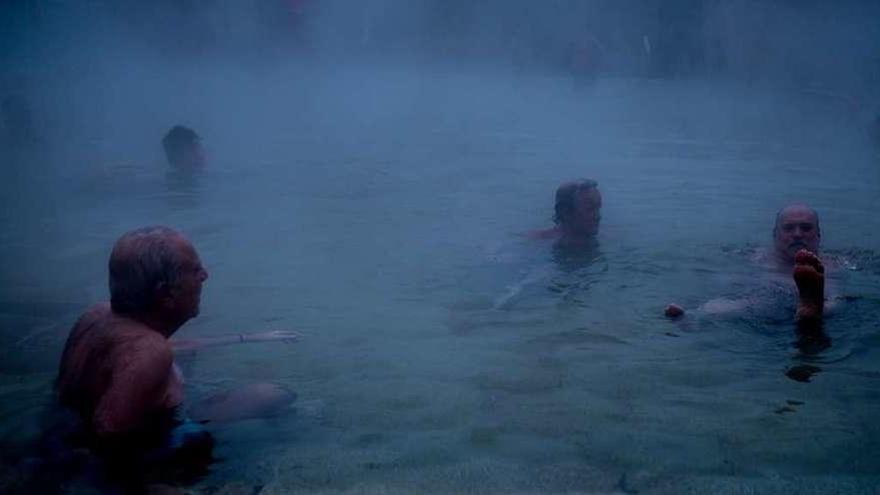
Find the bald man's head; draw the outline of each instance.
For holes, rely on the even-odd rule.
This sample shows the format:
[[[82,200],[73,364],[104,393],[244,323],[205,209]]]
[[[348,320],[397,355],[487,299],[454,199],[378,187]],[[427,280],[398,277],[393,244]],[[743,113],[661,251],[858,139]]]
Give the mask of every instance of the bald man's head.
[[[190,243],[178,232],[165,226],[151,226],[137,229],[129,232],[120,237],[114,245],[109,262],[109,285],[111,296],[111,306],[114,312],[125,314],[137,314],[150,310],[154,304],[155,291],[162,286],[171,287],[177,283],[181,270],[181,245]]]
[[[803,204],[794,204],[786,207],[778,212],[773,231],[774,247],[778,256],[787,261],[794,262],[794,257],[799,250],[806,249],[814,253],[818,252],[821,236],[819,226],[819,215],[813,208]]]

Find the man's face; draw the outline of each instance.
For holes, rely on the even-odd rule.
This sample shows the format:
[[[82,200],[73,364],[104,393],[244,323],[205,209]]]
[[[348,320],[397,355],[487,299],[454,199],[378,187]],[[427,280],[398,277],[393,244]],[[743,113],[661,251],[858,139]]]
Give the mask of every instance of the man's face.
[[[591,188],[586,190],[582,190],[576,193],[575,200],[575,210],[570,222],[569,228],[573,232],[580,235],[592,235],[597,233],[600,219],[600,211],[602,203],[602,198],[600,192],[595,188]]]
[[[803,248],[815,253],[818,249],[820,240],[820,232],[818,226],[818,220],[811,209],[804,207],[791,207],[783,210],[779,217],[778,222],[774,230],[774,243],[777,253],[786,260],[793,261],[796,253]]]
[[[186,170],[193,170],[203,168],[207,162],[206,152],[200,142],[194,142],[179,150],[171,161],[173,166]]]
[[[193,168],[201,168],[205,166],[207,159],[205,151],[202,145],[197,142],[187,148],[186,152],[184,154],[184,161],[186,167]]]
[[[192,318],[199,314],[200,298],[202,286],[209,275],[202,265],[198,255],[191,243],[185,239],[179,238],[178,243],[180,262],[177,284],[170,291],[176,313],[184,320]]]

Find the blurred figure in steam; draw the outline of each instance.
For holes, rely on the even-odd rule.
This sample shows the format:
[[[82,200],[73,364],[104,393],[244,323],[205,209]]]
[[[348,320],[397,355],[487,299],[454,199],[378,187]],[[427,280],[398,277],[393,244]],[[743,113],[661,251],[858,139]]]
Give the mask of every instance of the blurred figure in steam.
[[[581,37],[570,44],[569,64],[569,69],[573,76],[578,80],[587,80],[594,79],[598,74],[601,68],[602,60],[606,50],[600,41],[596,37],[588,33],[584,33]]]
[[[166,134],[162,140],[162,145],[169,163],[178,170],[197,170],[203,168],[207,161],[205,152],[201,142],[201,137],[193,130],[187,127],[180,125],[176,125]]]
[[[552,239],[556,241],[556,245],[562,247],[577,247],[591,242],[598,232],[602,202],[602,197],[596,181],[589,179],[582,179],[563,183],[558,187],[555,196],[554,217],[555,227],[530,232],[527,236],[533,239]]]
[[[524,234],[527,238],[535,240],[553,240],[552,255],[553,264],[545,264],[531,269],[517,282],[509,286],[503,295],[494,299],[492,309],[504,309],[512,305],[533,287],[553,287],[554,292],[562,293],[564,298],[590,284],[592,276],[581,271],[591,266],[601,255],[596,238],[599,226],[602,197],[596,181],[591,179],[579,179],[562,183],[556,190],[554,210],[554,227],[531,231]],[[556,273],[568,274],[567,288],[558,291],[553,278]]]

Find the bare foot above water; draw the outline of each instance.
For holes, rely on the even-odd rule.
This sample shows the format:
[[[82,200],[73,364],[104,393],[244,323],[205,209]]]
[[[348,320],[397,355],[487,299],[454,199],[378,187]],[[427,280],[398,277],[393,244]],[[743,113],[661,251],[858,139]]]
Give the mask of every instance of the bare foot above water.
[[[797,319],[804,319],[821,318],[823,313],[824,305],[824,266],[819,258],[813,252],[803,249],[795,255],[795,266],[793,272],[793,277],[798,289],[799,295],[797,314]]]

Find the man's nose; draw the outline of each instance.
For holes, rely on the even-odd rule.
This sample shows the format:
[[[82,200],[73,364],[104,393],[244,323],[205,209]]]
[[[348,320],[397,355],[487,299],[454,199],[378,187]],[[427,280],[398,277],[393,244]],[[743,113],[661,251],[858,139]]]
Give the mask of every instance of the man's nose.
[[[207,280],[209,276],[209,275],[207,271],[208,270],[202,269],[200,275],[200,281],[203,282]]]

